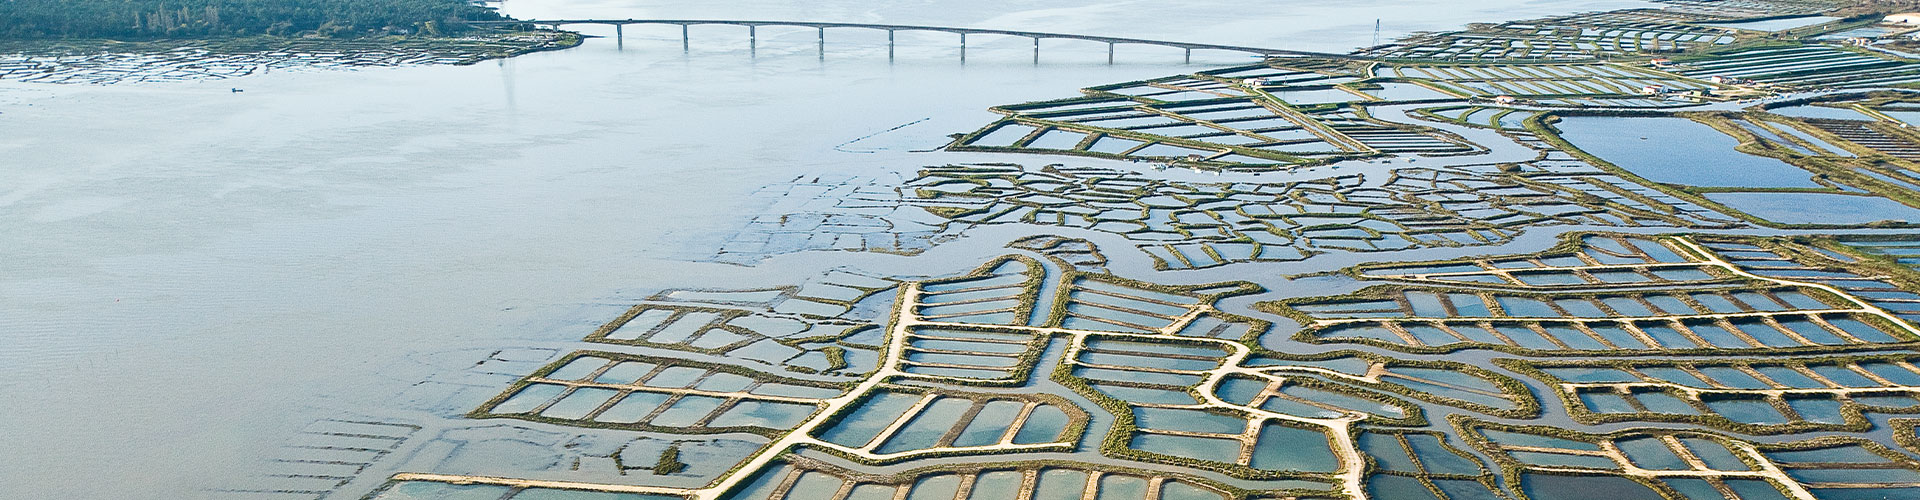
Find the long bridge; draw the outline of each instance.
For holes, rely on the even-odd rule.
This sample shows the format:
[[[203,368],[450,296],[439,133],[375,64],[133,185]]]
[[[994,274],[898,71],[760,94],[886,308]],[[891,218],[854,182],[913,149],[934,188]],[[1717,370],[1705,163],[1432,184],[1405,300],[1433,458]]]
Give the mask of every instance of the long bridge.
[[[623,28],[627,25],[676,25],[681,27],[684,48],[690,48],[690,27],[696,25],[727,25],[748,27],[750,44],[757,44],[757,28],[762,26],[812,28],[818,30],[820,48],[824,54],[827,28],[880,30],[888,32],[888,50],[890,59],[893,54],[895,33],[905,31],[953,33],[959,36],[960,58],[965,59],[968,35],[996,35],[1032,38],[1035,62],[1039,57],[1040,41],[1044,39],[1078,40],[1107,43],[1108,63],[1113,63],[1115,45],[1123,44],[1150,45],[1184,49],[1186,60],[1190,63],[1193,50],[1213,50],[1247,53],[1264,57],[1305,57],[1351,59],[1350,55],[1283,49],[1117,37],[1010,30],[937,26],[822,22],[697,19],[553,19],[548,20],[474,21],[468,23],[479,25],[531,25],[558,28],[564,25],[594,24],[615,26],[617,37],[623,36]]]

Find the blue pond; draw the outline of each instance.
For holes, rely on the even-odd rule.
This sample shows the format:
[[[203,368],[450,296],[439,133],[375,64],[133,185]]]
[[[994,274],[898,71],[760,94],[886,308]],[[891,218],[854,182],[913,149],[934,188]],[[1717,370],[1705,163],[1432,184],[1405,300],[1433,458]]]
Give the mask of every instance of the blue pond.
[[[1776,159],[1736,152],[1737,140],[1706,125],[1685,118],[1619,117],[1565,117],[1556,125],[1563,137],[1579,148],[1640,176],[1657,182],[1701,186],[1728,187],[1822,187],[1810,180],[1811,173]]]
[[[1839,20],[1840,18],[1821,16],[1812,16],[1763,20],[1755,21],[1711,23],[1705,25],[1710,26],[1758,31],[1774,32],[1809,26]]]
[[[1788,224],[1860,224],[1883,220],[1920,221],[1920,210],[1886,198],[1877,197],[1819,193],[1711,193],[1706,195],[1711,200],[1774,222]]]

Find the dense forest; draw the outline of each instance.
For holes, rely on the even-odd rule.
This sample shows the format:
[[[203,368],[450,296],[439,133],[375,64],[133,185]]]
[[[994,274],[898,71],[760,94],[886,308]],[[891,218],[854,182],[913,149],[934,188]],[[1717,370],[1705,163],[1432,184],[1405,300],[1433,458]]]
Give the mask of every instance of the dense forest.
[[[194,38],[256,35],[350,37],[396,33],[449,34],[467,29],[461,20],[498,20],[504,18],[492,9],[467,0],[0,0],[0,39],[103,38],[130,40],[166,38]]]

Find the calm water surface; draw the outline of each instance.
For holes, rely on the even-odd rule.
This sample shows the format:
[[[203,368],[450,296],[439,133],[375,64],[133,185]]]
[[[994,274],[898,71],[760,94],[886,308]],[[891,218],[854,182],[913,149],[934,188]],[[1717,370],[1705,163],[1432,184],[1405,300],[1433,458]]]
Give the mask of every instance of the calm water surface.
[[[1048,45],[1045,64],[1033,66],[1026,39],[976,40],[963,66],[949,39],[903,35],[898,61],[887,63],[880,33],[834,32],[825,58],[815,53],[812,31],[767,29],[750,55],[742,32],[698,28],[692,52],[681,53],[677,30],[629,29],[623,48],[604,38],[575,49],[471,66],[277,73],[221,82],[100,87],[53,87],[0,83],[0,278],[0,475],[0,498],[192,498],[248,472],[291,432],[319,417],[381,412],[381,404],[423,376],[391,369],[435,351],[523,346],[565,347],[612,308],[663,287],[745,287],[795,283],[827,264],[736,266],[702,261],[768,202],[749,196],[761,186],[824,174],[908,175],[920,165],[983,160],[1049,162],[1043,157],[918,153],[991,119],[990,105],[1069,96],[1081,87],[1250,62],[1240,55],[1199,54],[1194,66],[1181,65],[1177,50],[1122,47],[1120,65],[1104,65],[1104,45]],[[1372,20],[1383,17],[1384,37],[1475,22],[1641,5],[1637,2],[1520,1],[1313,1],[1253,7],[1241,2],[1066,2],[1043,7],[1024,2],[709,2],[687,5],[618,0],[512,1],[505,10],[521,17],[689,17],[795,19],[991,27],[1340,51],[1372,42]],[[859,259],[921,273],[960,271],[1008,240],[1004,237],[962,254],[944,250],[917,261],[877,255]]]
[[[1812,173],[1777,159],[1743,153],[1735,150],[1738,140],[1705,124],[1679,117],[1617,117],[1574,116],[1562,118],[1555,126],[1567,141],[1587,152],[1651,181],[1698,186],[1783,187],[1817,188],[1822,186],[1811,180]]]

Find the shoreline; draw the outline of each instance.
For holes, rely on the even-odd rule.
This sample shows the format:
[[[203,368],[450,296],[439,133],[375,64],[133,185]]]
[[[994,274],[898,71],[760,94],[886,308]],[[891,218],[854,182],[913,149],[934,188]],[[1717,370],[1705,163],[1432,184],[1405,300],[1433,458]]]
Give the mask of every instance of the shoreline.
[[[63,84],[109,84],[132,82],[201,81],[234,78],[276,69],[384,67],[433,64],[461,66],[539,52],[561,50],[580,46],[586,37],[575,32],[554,30],[517,31],[485,30],[458,37],[386,37],[345,39],[265,36],[129,41],[102,39],[0,40],[0,81]]]

